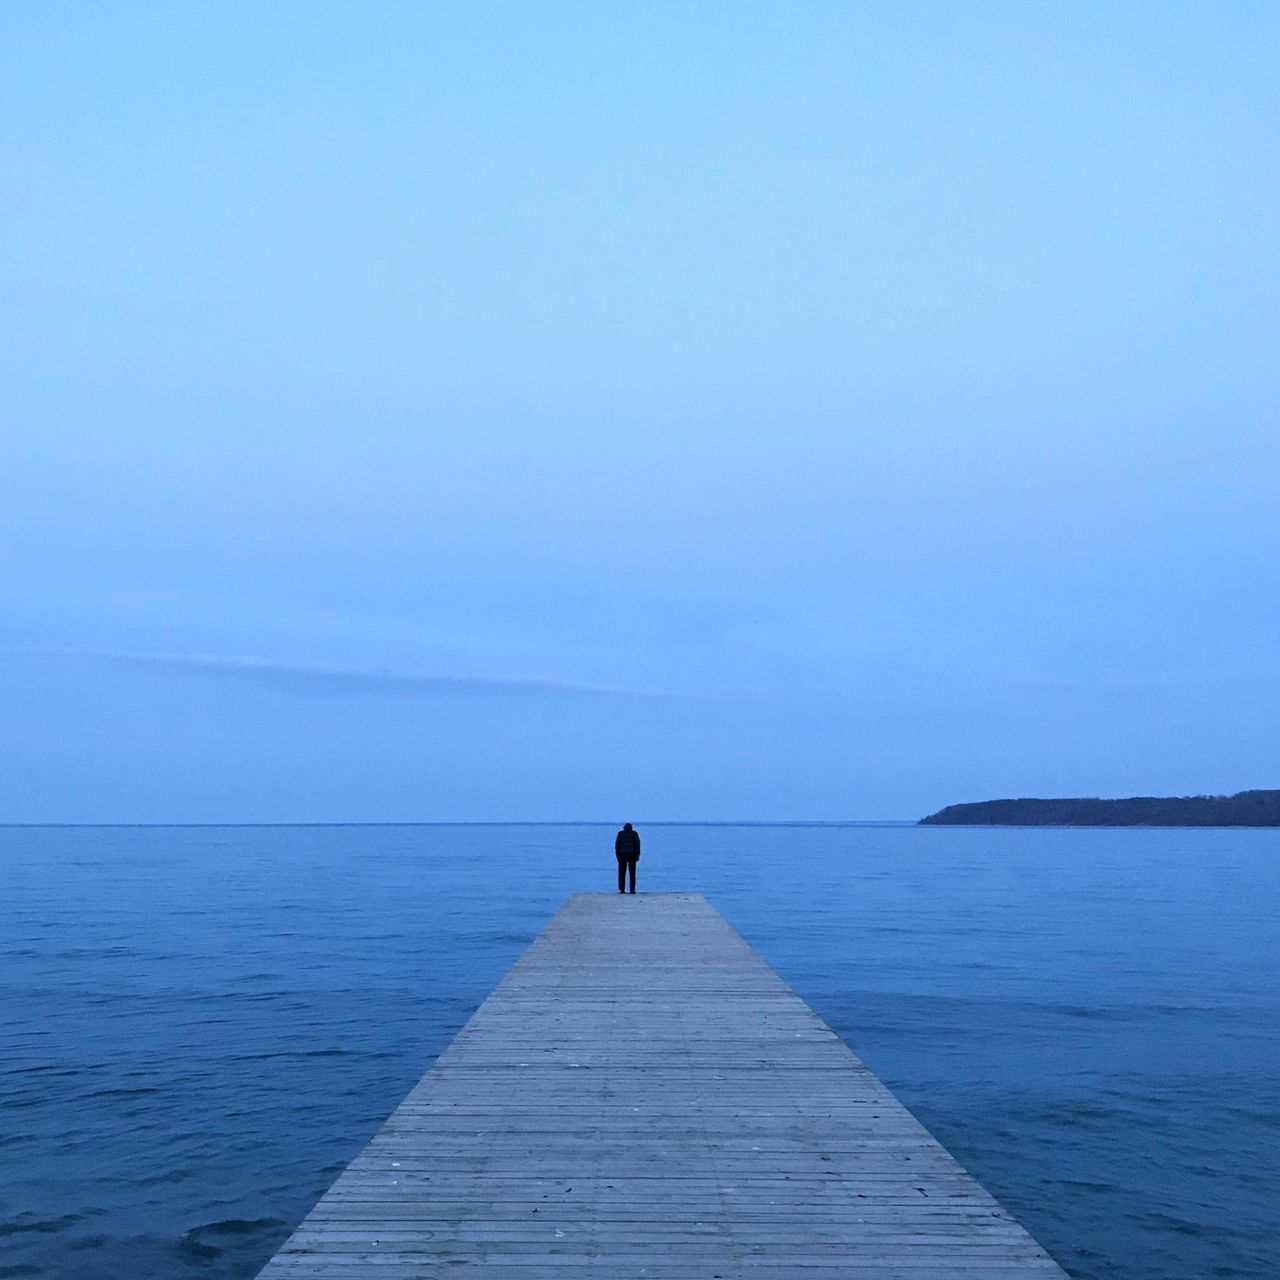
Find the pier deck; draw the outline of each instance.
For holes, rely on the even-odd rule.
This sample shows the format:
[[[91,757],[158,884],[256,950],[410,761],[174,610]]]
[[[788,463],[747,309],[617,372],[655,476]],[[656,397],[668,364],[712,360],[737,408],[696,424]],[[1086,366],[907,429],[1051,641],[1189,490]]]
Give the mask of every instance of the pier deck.
[[[572,895],[361,1154],[347,1168],[266,1268],[260,1280],[426,1280],[463,1275],[498,1280],[602,1277],[656,1280],[783,1280],[1015,1280],[1065,1276],[1039,1246],[954,1160],[832,1032],[697,894],[627,895]]]

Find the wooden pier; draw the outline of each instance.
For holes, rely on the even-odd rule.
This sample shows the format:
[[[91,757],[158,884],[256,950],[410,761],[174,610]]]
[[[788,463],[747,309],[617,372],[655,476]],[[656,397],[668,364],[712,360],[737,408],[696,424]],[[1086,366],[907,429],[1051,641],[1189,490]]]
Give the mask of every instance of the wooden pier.
[[[1015,1280],[1065,1276],[1043,1250],[934,1139],[832,1032],[697,894],[623,895],[572,895],[361,1154],[347,1168],[266,1268],[261,1280],[426,1280],[463,1275],[498,1280],[602,1277],[654,1280],[942,1280]]]

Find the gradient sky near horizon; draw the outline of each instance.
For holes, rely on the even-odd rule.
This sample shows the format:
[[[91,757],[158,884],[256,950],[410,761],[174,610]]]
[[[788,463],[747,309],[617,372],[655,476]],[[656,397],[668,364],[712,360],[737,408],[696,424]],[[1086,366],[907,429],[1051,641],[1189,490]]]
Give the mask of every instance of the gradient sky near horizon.
[[[892,818],[992,796],[1217,792],[1280,784],[1279,422],[1280,8],[1273,3],[386,3],[9,3],[0,9],[0,821],[238,821]]]

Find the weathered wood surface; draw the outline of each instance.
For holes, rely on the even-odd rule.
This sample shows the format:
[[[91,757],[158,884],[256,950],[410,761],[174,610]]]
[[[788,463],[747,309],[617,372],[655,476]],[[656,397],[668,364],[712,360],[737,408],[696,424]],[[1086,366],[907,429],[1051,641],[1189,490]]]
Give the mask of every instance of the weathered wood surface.
[[[1014,1280],[1064,1276],[1043,1250],[953,1159],[829,1029],[697,894],[623,895],[573,895],[262,1273],[262,1280],[427,1280],[463,1274],[497,1280],[587,1276],[657,1280],[723,1280],[793,1276],[808,1280]]]

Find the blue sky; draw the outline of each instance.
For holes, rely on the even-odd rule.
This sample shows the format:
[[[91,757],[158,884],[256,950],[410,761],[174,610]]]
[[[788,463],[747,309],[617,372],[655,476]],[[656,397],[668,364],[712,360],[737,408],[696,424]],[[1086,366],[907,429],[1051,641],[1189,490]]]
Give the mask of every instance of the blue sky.
[[[0,9],[0,718],[0,818],[11,821],[911,818],[948,802],[1002,795],[1181,793],[1280,785],[1277,368],[1280,10],[1271,4],[44,4],[19,0]]]

